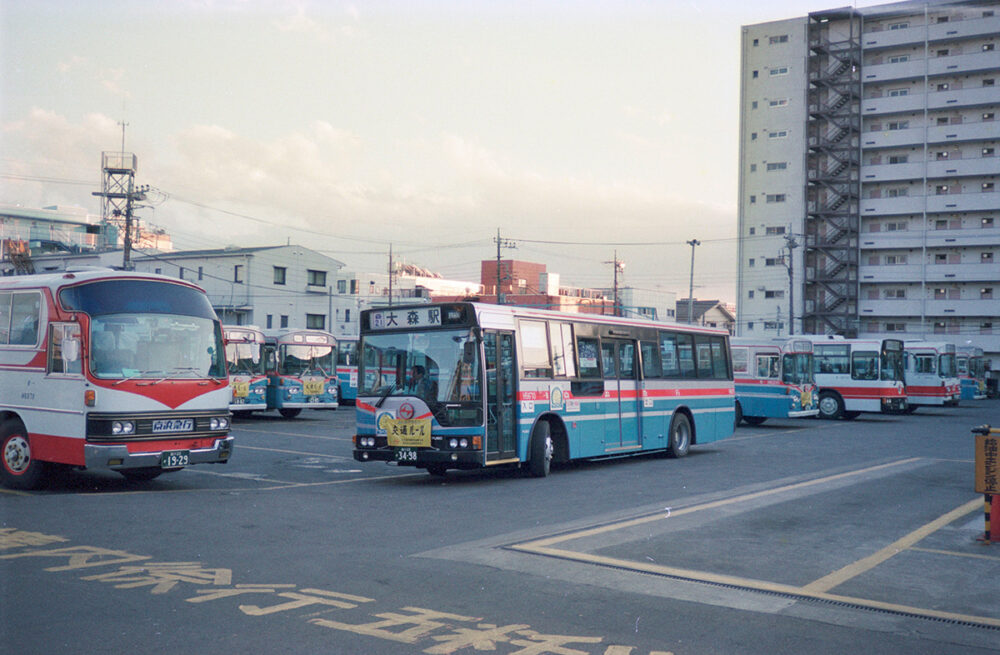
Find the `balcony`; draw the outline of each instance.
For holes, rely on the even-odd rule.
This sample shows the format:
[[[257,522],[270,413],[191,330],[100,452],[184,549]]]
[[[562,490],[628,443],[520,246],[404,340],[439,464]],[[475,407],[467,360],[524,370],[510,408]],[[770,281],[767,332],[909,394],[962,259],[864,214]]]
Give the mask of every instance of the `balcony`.
[[[996,175],[1000,169],[1000,162],[995,158],[978,158],[960,159],[934,160],[927,163],[926,170],[928,178],[950,178],[970,176]],[[924,162],[909,162],[902,164],[872,164],[864,166],[862,170],[862,181],[866,183],[911,180],[922,180],[924,173]]]
[[[861,198],[861,216],[884,216],[904,214],[919,214],[925,211],[925,199],[927,213],[975,211],[994,211],[1000,207],[1000,192],[991,193],[972,193],[923,196],[907,196],[891,198]]]
[[[863,81],[867,84],[919,79],[923,78],[925,70],[930,77],[962,73],[963,74],[986,71],[997,68],[995,52],[974,52],[966,54],[929,58],[912,58],[905,62],[870,64],[863,68]]]
[[[909,113],[923,110],[926,96],[920,92],[907,95],[897,96],[886,96],[866,98],[861,101],[862,115],[866,116],[899,113]]]
[[[940,317],[992,317],[1000,316],[1000,299],[935,300],[931,299],[924,300],[916,299],[860,299],[859,304],[859,312],[863,315],[869,315],[893,317],[915,316]]]
[[[973,263],[969,264],[929,264],[925,267],[918,264],[872,266],[864,265],[859,267],[860,283],[887,283],[918,282],[925,278],[928,283],[995,282],[1000,278],[1000,263],[988,264]]]
[[[1000,32],[1000,16],[984,18],[977,17],[966,20],[932,24],[928,26],[922,25],[917,25],[904,29],[863,33],[861,40],[863,49],[867,51],[876,49],[893,47],[908,44],[922,43],[926,37],[928,41],[935,42],[990,35]]]
[[[993,247],[1000,246],[1000,228],[978,229],[931,230],[925,233],[919,230],[907,230],[888,232],[866,232],[861,235],[860,246],[862,250],[914,249],[926,246],[928,249],[960,247]]]
[[[927,105],[929,110],[944,109],[952,109],[960,107],[970,107],[1000,104],[1000,86],[986,87],[979,86],[970,88],[945,91],[933,91],[927,95]],[[995,127],[993,133],[995,134]]]

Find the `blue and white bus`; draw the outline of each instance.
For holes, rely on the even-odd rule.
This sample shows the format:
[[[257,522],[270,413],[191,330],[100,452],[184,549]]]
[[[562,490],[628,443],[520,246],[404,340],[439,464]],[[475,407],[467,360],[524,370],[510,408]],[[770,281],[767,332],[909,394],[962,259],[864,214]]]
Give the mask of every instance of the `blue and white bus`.
[[[223,329],[226,357],[232,395],[229,406],[234,415],[245,416],[254,411],[262,411],[267,409],[266,395],[268,383],[264,350],[265,337],[261,329],[251,326],[224,325]]]
[[[813,369],[813,351],[812,342],[808,340],[791,338],[763,342],[752,338],[732,338],[731,343],[736,399],[736,425],[743,421],[750,425],[760,425],[768,418],[792,418],[815,417],[819,412]]]
[[[277,410],[284,418],[295,418],[304,409],[338,409],[338,384],[336,372],[336,358],[337,342],[333,335],[322,330],[304,329],[283,331],[266,336],[268,368],[267,408]]]
[[[986,374],[984,352],[982,348],[971,346],[959,346],[956,350],[956,359],[961,389],[961,400],[977,400],[986,398],[986,386],[985,382]]]
[[[475,469],[497,466],[526,467],[533,476],[548,476],[551,463],[660,451],[674,457],[684,457],[692,445],[706,444],[731,436],[734,428],[734,394],[727,332],[720,330],[631,319],[464,302],[365,310],[362,314],[354,458],[360,462],[381,461],[422,468],[437,476],[451,469]]]
[[[337,362],[337,372],[339,392],[339,402],[353,404],[357,397],[358,381],[358,366],[357,362],[358,350],[358,338],[337,338],[338,343]]]

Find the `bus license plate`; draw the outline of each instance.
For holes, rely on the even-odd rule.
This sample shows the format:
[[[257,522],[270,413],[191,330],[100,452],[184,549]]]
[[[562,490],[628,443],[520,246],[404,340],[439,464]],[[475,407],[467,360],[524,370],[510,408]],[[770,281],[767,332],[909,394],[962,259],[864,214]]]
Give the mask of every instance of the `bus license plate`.
[[[395,447],[411,448],[418,447],[429,447],[431,440],[431,419],[388,419],[384,420],[388,445]]]
[[[249,394],[249,383],[245,382],[236,382],[232,383],[233,393],[235,398],[246,398]]]
[[[194,428],[194,419],[189,418],[185,419],[157,419],[152,422],[152,431],[155,433],[192,431]]]
[[[323,381],[303,381],[303,391],[305,395],[319,395],[323,393]]]
[[[395,461],[404,462],[415,462],[417,459],[417,450],[410,448],[395,448],[394,453]]]
[[[187,466],[189,463],[189,451],[166,451],[160,454],[160,466],[163,468],[173,468]]]

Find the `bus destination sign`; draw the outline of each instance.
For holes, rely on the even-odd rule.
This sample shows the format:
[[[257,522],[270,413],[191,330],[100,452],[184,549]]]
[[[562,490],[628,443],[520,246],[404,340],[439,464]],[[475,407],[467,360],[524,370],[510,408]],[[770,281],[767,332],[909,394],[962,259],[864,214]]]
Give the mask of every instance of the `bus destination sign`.
[[[370,314],[370,329],[375,330],[381,330],[405,328],[438,327],[442,325],[441,318],[441,309],[437,307],[429,307],[427,308],[390,309],[374,311]]]

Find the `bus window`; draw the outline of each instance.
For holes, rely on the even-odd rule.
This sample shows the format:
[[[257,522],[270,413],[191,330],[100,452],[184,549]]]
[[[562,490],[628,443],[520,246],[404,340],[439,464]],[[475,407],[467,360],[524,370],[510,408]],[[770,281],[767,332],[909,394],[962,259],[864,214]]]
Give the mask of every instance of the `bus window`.
[[[575,377],[575,369],[572,346],[573,342],[571,324],[553,322],[549,324],[554,376],[560,377],[565,376]]]
[[[709,337],[712,347],[713,379],[731,379],[731,373],[729,369],[729,358],[726,351],[726,343],[723,337]]]
[[[677,345],[678,359],[681,378],[696,378],[696,372],[694,354],[693,339],[692,335],[686,334],[675,334]]]
[[[748,360],[748,348],[733,348],[731,351],[733,368],[734,372],[744,373],[747,372]]]
[[[80,355],[80,326],[75,323],[51,324],[50,331],[47,373],[66,374],[82,374],[82,361]]]
[[[718,337],[704,336],[698,335],[695,339],[695,347],[697,355],[697,377],[703,379],[728,379],[728,369],[723,340]]]
[[[635,347],[633,342],[620,343],[618,350],[619,358],[620,377],[624,379],[635,379]]]
[[[602,366],[605,379],[614,379],[616,376],[616,370],[614,354],[614,344],[610,342],[601,342],[601,352]]]
[[[879,359],[877,353],[866,351],[852,352],[852,378],[860,380],[878,380],[878,365]]]
[[[640,345],[642,361],[643,375],[644,379],[653,379],[662,377],[662,367],[660,357],[660,352],[657,344],[654,342],[642,341]]]
[[[28,293],[13,293],[10,316],[11,320],[10,329],[10,343],[26,345],[36,343],[38,339],[38,333],[40,306],[40,295],[31,291]]]
[[[579,360],[579,374],[581,378],[596,378],[600,377],[600,370],[598,362],[598,353],[599,349],[597,340],[592,338],[584,338],[580,337],[577,341]]]
[[[914,372],[919,373],[935,373],[935,359],[934,355],[927,354],[929,355],[913,355]]]
[[[675,334],[666,332],[660,332],[660,353],[663,376],[667,378],[675,378],[680,376],[680,370],[679,361],[677,353],[677,339]]]
[[[546,322],[536,321],[521,321],[519,325],[523,374],[527,378],[551,377],[552,372],[546,326]]]
[[[850,374],[849,345],[816,345],[814,355],[815,369],[817,373],[832,374]]]
[[[757,378],[778,378],[779,374],[779,359],[777,355],[758,355],[756,359],[757,361]]]

